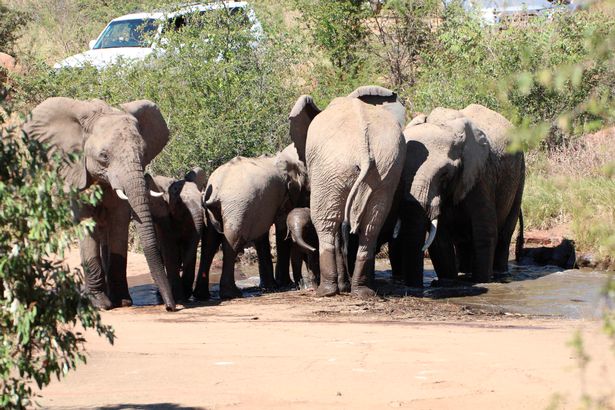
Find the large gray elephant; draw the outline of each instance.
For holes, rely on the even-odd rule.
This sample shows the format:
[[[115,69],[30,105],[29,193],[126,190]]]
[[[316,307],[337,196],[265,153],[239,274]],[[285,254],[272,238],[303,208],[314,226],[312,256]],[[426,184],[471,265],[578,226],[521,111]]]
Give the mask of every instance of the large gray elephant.
[[[207,179],[204,171],[200,168],[196,168],[186,174],[184,178],[179,180],[163,176],[152,176],[145,174],[150,190],[161,193],[160,197],[152,197],[150,203],[159,246],[176,301],[187,301],[192,292],[195,276],[196,261],[198,247],[204,227],[204,210],[201,203],[202,191]]]
[[[65,154],[80,154],[80,159],[61,168],[61,174],[67,187],[71,186],[81,191],[95,183],[101,186],[103,192],[102,201],[95,207],[76,204],[73,211],[77,220],[92,218],[96,223],[95,229],[80,240],[81,260],[85,270],[86,289],[96,307],[106,309],[116,306],[129,306],[133,303],[129,295],[126,273],[129,221],[133,215],[150,271],[168,310],[175,310],[175,303],[156,241],[149,204],[150,193],[146,186],[143,169],[163,148],[168,141],[169,133],[167,126],[157,106],[150,101],[142,100],[122,104],[120,109],[114,108],[100,100],[82,101],[61,97],[53,97],[44,101],[33,110],[31,119],[27,122],[24,129],[30,135],[51,145]]]
[[[525,167],[523,152],[511,153],[507,151],[512,124],[498,113],[480,105],[473,104],[460,111],[442,108],[435,109],[427,116],[422,115],[412,120],[404,132],[407,143],[407,163],[402,181],[406,195],[402,206],[403,268],[407,285],[422,286],[423,252],[427,247],[439,279],[455,279],[459,272],[471,273],[474,282],[489,282],[496,271],[502,273],[508,270],[509,245],[519,216],[524,184]],[[430,233],[426,241],[425,234],[428,229]]]
[[[306,197],[307,184],[305,166],[298,156],[296,148],[291,144],[275,156],[263,156],[256,158],[237,157],[216,169],[209,178],[203,197],[207,218],[207,228],[202,247],[201,261],[194,296],[201,300],[209,298],[209,272],[214,255],[221,243],[223,251],[223,268],[220,283],[220,297],[224,299],[240,297],[242,292],[236,287],[234,277],[234,266],[237,253],[250,241],[254,241],[258,256],[261,287],[268,289],[276,288],[278,284],[274,278],[268,233],[271,226],[275,224],[277,253],[276,278],[289,278],[290,240],[286,240],[286,214]]]
[[[372,287],[376,241],[383,224],[390,210],[402,170],[406,153],[404,138],[402,132],[405,116],[405,109],[392,91],[376,86],[359,87],[348,96],[334,99],[324,111],[320,111],[310,96],[300,96],[289,116],[291,137],[298,149],[300,157],[306,160],[311,190],[310,195],[311,218],[318,234],[319,244],[321,279],[316,295],[321,296],[332,296],[339,292],[335,237],[341,228],[345,238],[349,232],[358,235],[358,248],[352,276],[351,293],[360,297],[367,297],[376,294]],[[346,237],[343,244],[349,243]]]

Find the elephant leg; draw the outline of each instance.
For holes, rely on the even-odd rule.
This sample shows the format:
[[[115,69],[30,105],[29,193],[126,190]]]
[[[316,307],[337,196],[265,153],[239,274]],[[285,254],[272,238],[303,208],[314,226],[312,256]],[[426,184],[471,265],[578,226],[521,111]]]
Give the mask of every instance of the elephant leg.
[[[429,248],[429,254],[435,270],[438,279],[457,279],[458,275],[455,251],[451,236],[446,227],[440,227],[432,244]]]
[[[130,219],[130,208],[123,206],[108,209],[109,217],[106,247],[108,247],[108,269],[107,276],[108,280],[109,296],[114,306],[120,306],[124,307],[132,305],[132,300],[129,292],[127,278],[127,267],[128,239]]]
[[[523,189],[523,183],[517,192],[511,209],[504,222],[498,231],[498,238],[495,251],[493,271],[499,273],[504,273],[508,272],[508,265],[510,245],[519,216],[521,208],[522,195]]]
[[[319,255],[314,253],[310,253],[304,256],[304,260],[307,268],[308,276],[311,282],[311,286],[313,290],[317,290],[320,280]]]
[[[376,293],[373,287],[374,263],[375,265],[374,244],[372,240],[361,233],[359,241],[359,247],[356,256],[356,260],[352,277],[351,294],[362,298],[374,297]]]
[[[402,221],[401,230],[397,239],[401,244],[401,267],[405,285],[411,287],[423,288],[423,283],[424,269],[424,252],[422,248],[425,242],[425,236],[429,227],[429,220],[425,217],[424,212],[418,203],[405,203],[402,209],[401,217]]]
[[[201,257],[195,287],[193,294],[194,298],[198,300],[210,300],[209,283],[209,276],[211,265],[216,253],[218,250],[222,241],[222,235],[215,231],[214,227],[209,227],[203,232],[201,244]]]
[[[319,244],[319,255],[320,277],[320,283],[318,288],[316,291],[316,296],[322,297],[333,296],[339,293],[336,262],[335,236],[331,233],[318,232]],[[337,232],[340,227],[336,227],[332,232]]]
[[[497,229],[495,211],[490,212],[485,212],[480,216],[472,219],[473,242],[474,248],[474,259],[472,276],[472,280],[477,283],[483,283],[491,281],[493,274],[493,265],[497,236]]]
[[[80,242],[80,248],[81,262],[84,269],[85,282],[86,290],[93,304],[96,308],[106,310],[111,309],[113,305],[105,293],[106,285],[104,272],[102,268],[100,240],[100,232],[97,226],[90,232],[86,232]]]
[[[403,279],[403,250],[402,241],[400,237],[392,238],[388,243],[388,254],[391,267],[392,274],[392,278],[394,281],[401,282]]]
[[[287,231],[286,223],[282,224],[276,224],[276,233],[275,231],[276,244],[277,260],[275,268],[275,282],[280,286],[287,286],[291,284],[291,281],[289,269],[292,240],[290,238],[286,239]]]
[[[260,287],[264,290],[274,290],[278,288],[278,286],[274,278],[273,271],[273,266],[269,238],[269,234],[267,233],[255,241],[254,241],[258,259],[260,282]]]
[[[337,270],[338,286],[339,292],[343,293],[347,293],[351,291],[351,286],[349,278],[348,270],[344,261],[344,256],[342,250],[342,244],[341,235],[339,231],[338,231],[335,237],[335,243],[336,265]]]
[[[472,247],[472,241],[463,241],[456,244],[456,253],[458,264],[458,271],[469,274],[473,272],[473,265],[474,253]]]
[[[182,282],[184,295],[188,298],[192,293],[194,283],[198,243],[200,238],[198,236],[190,240],[188,246],[184,242],[182,260],[182,274],[181,278]]]
[[[310,282],[309,273],[306,273],[306,276],[302,275],[302,266],[304,262],[304,254],[302,250],[295,244],[291,245],[290,257],[291,265],[292,269],[293,277],[295,283],[299,289],[306,288],[306,289],[311,286]]]
[[[239,297],[242,297],[242,291],[235,285],[234,271],[236,258],[238,253],[235,247],[231,245],[231,244],[225,236],[222,241],[223,255],[223,265],[222,274],[220,280],[220,299],[231,299]]]

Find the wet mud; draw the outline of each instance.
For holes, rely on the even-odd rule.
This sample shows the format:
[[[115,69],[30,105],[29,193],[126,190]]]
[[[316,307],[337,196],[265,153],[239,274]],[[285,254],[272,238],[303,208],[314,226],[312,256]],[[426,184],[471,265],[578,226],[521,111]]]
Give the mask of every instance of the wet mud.
[[[426,266],[423,289],[406,287],[393,281],[388,261],[378,260],[376,268],[375,282],[379,297],[371,301],[360,301],[345,295],[330,299],[315,298],[311,292],[282,289],[278,292],[266,293],[259,289],[258,265],[240,265],[236,271],[236,282],[243,292],[243,299],[224,303],[306,303],[323,308],[314,310],[314,316],[322,318],[336,316],[354,316],[358,313],[392,317],[399,319],[416,317],[416,311],[428,311],[430,318],[453,319],[459,316],[493,315],[515,315],[579,319],[598,318],[601,314],[601,292],[607,276],[604,272],[585,270],[566,270],[553,266],[520,266],[510,263],[510,274],[498,282],[483,284],[473,284],[462,280],[439,287],[437,278],[431,266]],[[129,277],[130,292],[135,306],[157,305],[163,302],[148,274]],[[211,301],[203,303],[188,303],[187,307],[194,305],[220,304],[217,276],[212,271]]]

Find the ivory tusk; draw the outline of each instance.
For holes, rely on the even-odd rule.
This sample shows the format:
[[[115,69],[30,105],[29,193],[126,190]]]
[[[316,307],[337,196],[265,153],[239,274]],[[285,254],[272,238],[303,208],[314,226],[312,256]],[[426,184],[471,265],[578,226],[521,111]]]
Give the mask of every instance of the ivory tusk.
[[[437,229],[437,225],[438,221],[439,220],[435,219],[431,221],[431,227],[429,233],[429,234],[422,249],[424,253],[429,247],[432,243],[435,238]]]
[[[115,191],[119,198],[124,200],[128,200],[128,198],[124,192],[124,191],[120,189],[116,189]]]
[[[150,191],[150,195],[153,197],[160,197],[164,195],[164,193],[162,192],[158,192],[151,190]]]

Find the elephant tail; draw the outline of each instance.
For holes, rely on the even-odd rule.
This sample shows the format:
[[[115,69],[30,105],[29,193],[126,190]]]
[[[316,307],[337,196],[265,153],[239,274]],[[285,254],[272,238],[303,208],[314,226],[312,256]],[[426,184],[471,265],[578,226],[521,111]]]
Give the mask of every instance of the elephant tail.
[[[521,208],[519,211],[519,229],[518,234],[516,239],[515,252],[515,258],[518,263],[520,260],[524,245],[524,226],[523,213]]]
[[[208,185],[205,190],[203,194],[202,204],[205,210],[208,225],[211,225],[218,233],[223,234],[223,227],[221,215],[221,205],[220,201],[214,193],[214,189],[212,185]]]
[[[367,198],[359,205],[352,222],[352,225],[350,220],[353,203],[360,190],[370,189],[364,183],[368,173],[375,163],[370,145],[369,136],[369,124],[366,120],[362,100],[356,99],[352,101],[355,105],[362,135],[360,150],[361,154],[360,166],[360,172],[351,189],[345,205],[344,218],[342,226],[347,226],[349,233],[356,233],[358,229],[367,202]],[[362,192],[362,197],[366,192]]]

